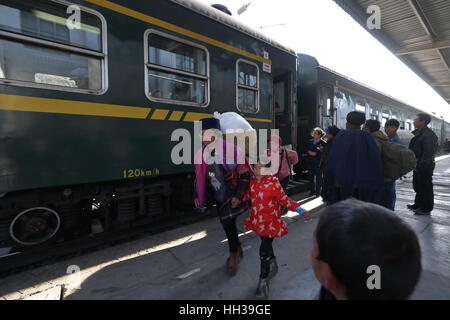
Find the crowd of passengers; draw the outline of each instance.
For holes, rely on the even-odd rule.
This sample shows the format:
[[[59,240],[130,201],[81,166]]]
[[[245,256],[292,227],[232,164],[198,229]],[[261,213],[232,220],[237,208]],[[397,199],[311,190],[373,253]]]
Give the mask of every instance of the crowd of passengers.
[[[319,295],[321,300],[344,299],[407,299],[412,294],[421,273],[421,252],[416,233],[394,213],[396,197],[395,181],[413,169],[413,186],[416,193],[415,202],[407,207],[419,215],[429,215],[433,208],[433,190],[432,177],[435,166],[434,157],[437,150],[437,136],[427,127],[431,120],[428,114],[418,114],[414,122],[414,135],[408,147],[402,145],[397,132],[400,123],[394,119],[387,121],[384,132],[380,131],[381,123],[375,120],[366,120],[364,114],[356,111],[348,113],[346,128],[342,130],[333,125],[325,130],[314,128],[307,152],[308,169],[311,185],[311,196],[321,196],[327,205],[320,215],[320,219],[314,234],[311,261],[315,276],[322,286]],[[255,294],[256,299],[267,299],[269,295],[269,282],[279,271],[272,244],[275,238],[280,238],[288,233],[288,227],[282,217],[283,209],[295,211],[309,221],[310,215],[297,202],[289,198],[285,192],[289,183],[290,167],[299,161],[296,152],[282,147],[280,136],[271,136],[268,140],[271,150],[278,150],[279,168],[275,174],[267,174],[272,162],[262,161],[266,155],[259,155],[255,165],[251,165],[243,151],[220,137],[204,138],[205,131],[212,129],[221,131],[220,120],[215,118],[202,119],[202,148],[195,154],[195,205],[201,212],[215,207],[228,240],[229,256],[226,261],[226,272],[231,276],[236,274],[243,252],[235,222],[239,215],[250,211],[244,223],[246,229],[260,236],[260,272]],[[379,291],[367,286],[367,267],[376,265],[382,270],[381,279],[384,285]],[[225,158],[218,161],[214,146],[234,149],[235,158],[245,157],[245,163],[230,163]]]

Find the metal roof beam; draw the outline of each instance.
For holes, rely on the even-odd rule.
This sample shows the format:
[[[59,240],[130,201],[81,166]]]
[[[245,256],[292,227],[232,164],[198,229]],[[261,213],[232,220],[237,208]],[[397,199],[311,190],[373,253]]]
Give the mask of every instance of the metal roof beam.
[[[436,35],[430,23],[426,17],[421,6],[420,5],[417,0],[408,0],[408,1],[414,12],[416,16],[419,20],[423,27],[426,33],[434,39],[436,38]]]
[[[434,87],[443,87],[450,86],[450,81],[446,81],[448,82],[437,82],[430,84]]]
[[[411,54],[440,49],[450,48],[450,40],[446,40],[442,41],[438,41],[428,44],[427,44],[399,49],[394,53],[398,56]]]
[[[434,40],[434,43],[436,43],[437,36],[433,29],[431,24],[427,18],[426,17],[423,10],[418,1],[419,0],[408,0],[408,1],[414,12],[417,17],[428,35]],[[450,72],[450,64],[445,58],[440,49],[442,48],[434,48],[442,61],[448,72]]]

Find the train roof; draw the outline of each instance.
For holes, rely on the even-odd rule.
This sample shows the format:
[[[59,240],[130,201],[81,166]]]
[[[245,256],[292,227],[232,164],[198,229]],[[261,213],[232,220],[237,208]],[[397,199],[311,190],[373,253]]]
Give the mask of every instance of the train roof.
[[[405,107],[417,113],[424,113],[428,114],[435,120],[443,121],[444,120],[435,115],[431,114],[427,111],[421,110],[405,102],[400,100],[380,91],[362,83],[339,73],[331,69],[321,65],[319,65],[318,68],[323,70],[349,82],[357,86],[364,88],[365,90],[392,101],[400,107]]]
[[[225,13],[219,10],[212,7],[199,2],[195,0],[169,0],[200,14],[216,21],[220,23],[259,40],[290,54],[296,55],[296,51],[268,37],[256,30],[251,28]]]

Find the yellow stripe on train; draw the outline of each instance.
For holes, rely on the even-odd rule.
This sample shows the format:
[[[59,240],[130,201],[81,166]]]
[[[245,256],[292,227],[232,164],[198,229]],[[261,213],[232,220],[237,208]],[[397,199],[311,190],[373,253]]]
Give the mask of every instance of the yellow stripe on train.
[[[22,111],[50,113],[64,114],[92,116],[115,117],[125,118],[146,119],[152,108],[145,108],[106,104],[56,99],[42,98],[12,95],[0,94],[0,110]]]
[[[152,109],[148,108],[107,104],[57,99],[43,98],[14,95],[0,94],[0,110],[35,112],[63,114],[75,115],[113,117],[140,119],[146,119],[150,113]],[[155,109],[150,119],[155,120],[181,121],[185,111],[173,110],[168,120],[167,117],[171,110],[167,109]],[[182,122],[194,122],[204,118],[213,117],[213,114],[192,112],[187,112]],[[271,123],[273,120],[260,118],[244,118],[248,121],[253,122],[258,122]]]

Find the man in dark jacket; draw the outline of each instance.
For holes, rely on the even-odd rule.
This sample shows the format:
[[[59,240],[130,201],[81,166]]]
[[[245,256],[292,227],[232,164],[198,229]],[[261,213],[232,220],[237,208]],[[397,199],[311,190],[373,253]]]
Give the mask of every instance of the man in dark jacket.
[[[413,187],[416,194],[414,205],[408,205],[408,208],[412,210],[419,215],[429,215],[433,209],[434,205],[434,197],[432,180],[433,172],[435,168],[435,156],[438,146],[438,138],[436,135],[428,126],[431,121],[431,117],[427,114],[422,113],[417,115],[417,117],[414,122],[415,129],[413,132],[414,136],[411,141],[409,147],[416,155],[417,166],[413,174]]]

